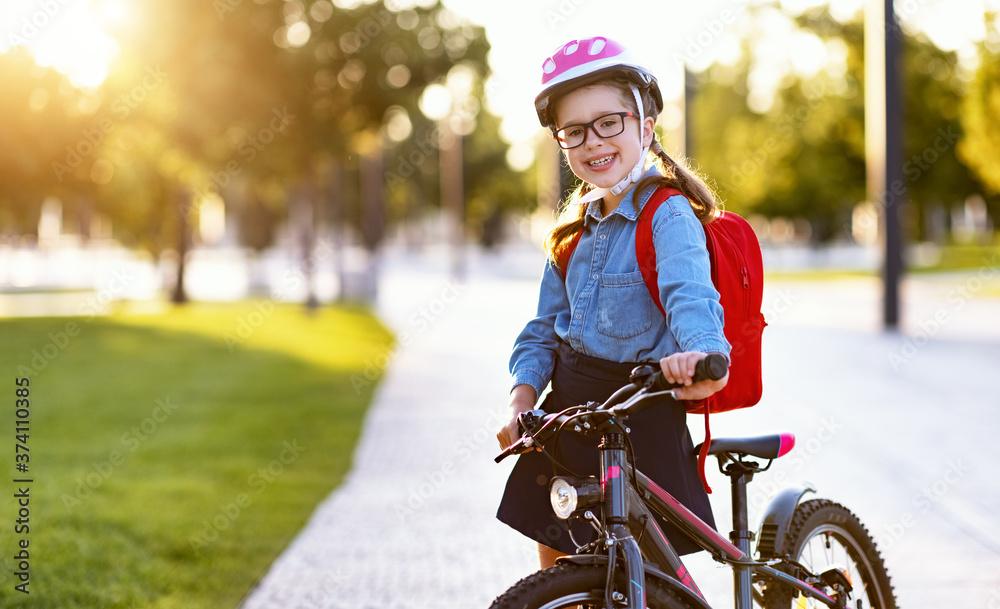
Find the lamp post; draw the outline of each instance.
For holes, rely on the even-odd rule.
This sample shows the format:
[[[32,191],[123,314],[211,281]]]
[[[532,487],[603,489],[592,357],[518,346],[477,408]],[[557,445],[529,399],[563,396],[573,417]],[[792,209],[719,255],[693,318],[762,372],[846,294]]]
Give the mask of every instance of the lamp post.
[[[882,216],[881,231],[884,247],[883,286],[883,325],[886,330],[896,330],[899,324],[899,286],[903,269],[903,242],[899,211],[906,198],[906,188],[902,173],[902,107],[899,58],[902,34],[895,19],[893,0],[867,0],[865,20],[865,129],[868,196],[877,206]]]

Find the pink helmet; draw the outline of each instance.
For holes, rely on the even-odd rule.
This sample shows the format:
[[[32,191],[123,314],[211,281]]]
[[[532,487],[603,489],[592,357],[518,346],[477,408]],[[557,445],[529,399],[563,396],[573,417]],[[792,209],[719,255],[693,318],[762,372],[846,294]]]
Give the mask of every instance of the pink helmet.
[[[550,100],[579,87],[612,76],[621,76],[637,87],[649,89],[655,102],[657,115],[663,108],[662,97],[655,77],[644,67],[620,44],[602,36],[567,42],[544,61],[542,67],[542,89],[535,99],[536,112],[543,127],[553,127],[554,119],[549,111]]]

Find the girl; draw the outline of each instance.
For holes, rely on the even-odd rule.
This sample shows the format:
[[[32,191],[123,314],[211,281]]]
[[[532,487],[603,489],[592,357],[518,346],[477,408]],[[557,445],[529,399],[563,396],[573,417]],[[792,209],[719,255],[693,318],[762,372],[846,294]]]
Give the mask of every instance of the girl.
[[[517,414],[532,409],[547,384],[553,386],[540,407],[550,413],[590,401],[602,401],[627,382],[630,370],[641,362],[659,362],[667,381],[685,385],[674,393],[682,400],[702,399],[721,389],[729,378],[692,384],[695,364],[712,351],[728,355],[730,347],[723,334],[722,309],[710,276],[710,265],[701,223],[711,220],[718,206],[712,193],[702,181],[666,154],[654,135],[655,120],[663,106],[656,79],[613,40],[597,37],[566,43],[543,63],[542,91],[534,101],[541,125],[551,129],[573,173],[582,180],[545,242],[548,259],[542,278],[537,314],[518,336],[510,361],[513,384],[509,402],[513,417],[496,435],[502,448],[518,440]],[[636,466],[709,524],[714,524],[710,504],[699,479],[683,403],[667,398],[630,419]],[[548,498],[548,485],[555,466],[538,451],[521,455],[509,479],[496,517],[537,542],[542,569],[553,565],[557,557],[576,551],[565,524],[553,515]],[[659,293],[666,317],[661,316],[645,285],[635,254],[635,231],[639,214],[658,186],[674,187],[686,196],[672,196],[656,210],[652,223]],[[597,475],[599,462],[596,438],[563,433],[555,455],[561,467],[580,475]],[[698,549],[663,520],[659,524],[681,554]],[[590,541],[594,532],[588,524],[572,520],[572,535],[580,544]],[[560,255],[579,233],[579,241],[564,270],[559,267]],[[646,170],[647,155],[652,151],[654,165]]]

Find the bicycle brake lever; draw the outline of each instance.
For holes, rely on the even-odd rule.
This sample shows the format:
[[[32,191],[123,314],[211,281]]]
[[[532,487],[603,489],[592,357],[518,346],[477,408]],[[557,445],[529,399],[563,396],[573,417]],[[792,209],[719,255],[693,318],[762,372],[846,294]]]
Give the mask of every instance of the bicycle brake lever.
[[[516,442],[505,449],[497,456],[495,458],[495,462],[499,463],[512,454],[519,454],[526,451],[520,449],[529,449],[536,445],[532,436],[524,435],[516,441]]]
[[[518,429],[522,435],[525,433],[531,433],[536,430],[541,420],[548,414],[546,411],[539,409],[534,409],[520,413],[517,418]]]

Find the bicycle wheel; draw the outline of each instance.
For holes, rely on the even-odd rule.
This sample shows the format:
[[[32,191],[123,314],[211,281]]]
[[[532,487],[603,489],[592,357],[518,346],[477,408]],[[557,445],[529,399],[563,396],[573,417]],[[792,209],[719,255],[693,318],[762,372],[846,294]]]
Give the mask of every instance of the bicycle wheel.
[[[523,579],[494,601],[489,609],[556,609],[582,607],[586,609],[605,609],[606,566],[562,564],[533,574]],[[646,579],[646,594],[647,606],[651,609],[692,609],[692,605],[655,580]]]
[[[846,569],[854,587],[846,606],[867,609],[896,609],[896,601],[888,572],[876,546],[867,530],[857,517],[844,506],[828,500],[809,500],[797,506],[784,542],[788,556],[814,574],[820,574],[832,565]],[[764,591],[764,606],[768,609],[778,609],[824,607],[816,600],[796,596],[790,587],[769,581]]]

